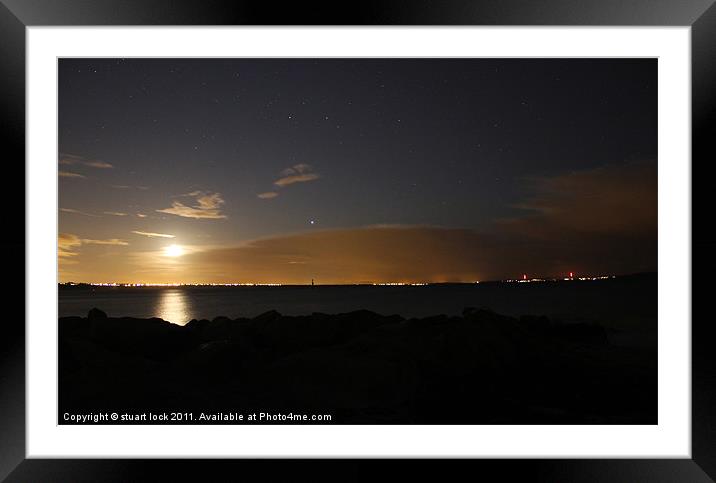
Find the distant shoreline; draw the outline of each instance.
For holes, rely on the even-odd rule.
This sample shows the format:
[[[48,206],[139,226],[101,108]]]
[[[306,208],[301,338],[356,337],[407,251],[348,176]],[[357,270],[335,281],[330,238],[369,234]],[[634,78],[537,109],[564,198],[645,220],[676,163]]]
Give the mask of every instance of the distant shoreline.
[[[58,287],[64,288],[83,287],[109,287],[134,288],[149,287],[153,288],[170,287],[309,287],[358,287],[363,286],[367,287],[384,286],[416,287],[421,286],[443,286],[512,283],[535,283],[580,282],[600,281],[605,280],[656,276],[659,272],[640,272],[640,273],[617,275],[605,275],[562,277],[543,277],[463,282],[369,282],[334,284],[328,284],[256,283],[246,283],[242,282],[230,283],[136,283],[114,282],[99,283],[77,282],[64,282],[58,283]]]

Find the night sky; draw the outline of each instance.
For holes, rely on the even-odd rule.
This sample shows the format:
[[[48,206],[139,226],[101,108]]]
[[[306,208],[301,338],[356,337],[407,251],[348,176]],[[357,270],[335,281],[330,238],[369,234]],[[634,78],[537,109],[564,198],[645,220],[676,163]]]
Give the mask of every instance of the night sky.
[[[657,62],[651,59],[63,59],[59,60],[59,260],[61,281],[173,283],[179,282],[298,283],[415,282],[473,281],[538,276],[621,274],[656,270]]]

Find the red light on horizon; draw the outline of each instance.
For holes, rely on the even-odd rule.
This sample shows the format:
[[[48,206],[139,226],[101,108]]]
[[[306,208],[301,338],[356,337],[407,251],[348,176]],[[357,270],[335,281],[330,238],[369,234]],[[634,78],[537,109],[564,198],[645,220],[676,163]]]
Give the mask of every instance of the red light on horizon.
[[[527,275],[525,274],[523,274],[523,280],[526,280],[527,279]]]
[[[570,278],[573,278],[573,272],[570,272],[569,275]]]

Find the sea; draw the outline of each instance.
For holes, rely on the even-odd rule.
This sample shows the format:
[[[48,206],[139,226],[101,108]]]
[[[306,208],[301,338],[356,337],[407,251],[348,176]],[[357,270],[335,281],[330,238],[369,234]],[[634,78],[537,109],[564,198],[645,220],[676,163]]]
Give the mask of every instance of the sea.
[[[316,312],[332,314],[361,310],[369,310],[385,315],[398,314],[406,318],[418,318],[442,314],[459,316],[466,307],[486,308],[505,315],[543,315],[568,322],[595,322],[613,328],[656,327],[657,313],[657,274],[641,274],[598,280],[566,280],[517,283],[498,282],[459,284],[432,284],[419,286],[353,285],[326,286],[217,286],[137,287],[70,286],[60,285],[58,291],[58,316],[84,316],[94,307],[101,309],[111,317],[160,318],[182,326],[192,319],[212,319],[218,316],[233,318],[254,317],[272,309],[286,315],[308,315]]]

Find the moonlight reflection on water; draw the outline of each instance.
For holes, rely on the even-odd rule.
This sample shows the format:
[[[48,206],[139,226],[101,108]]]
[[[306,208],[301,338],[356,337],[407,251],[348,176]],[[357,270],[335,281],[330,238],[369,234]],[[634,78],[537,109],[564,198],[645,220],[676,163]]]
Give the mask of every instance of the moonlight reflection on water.
[[[191,304],[184,290],[178,289],[162,290],[155,309],[155,316],[179,325],[184,325],[192,318],[191,313]]]

